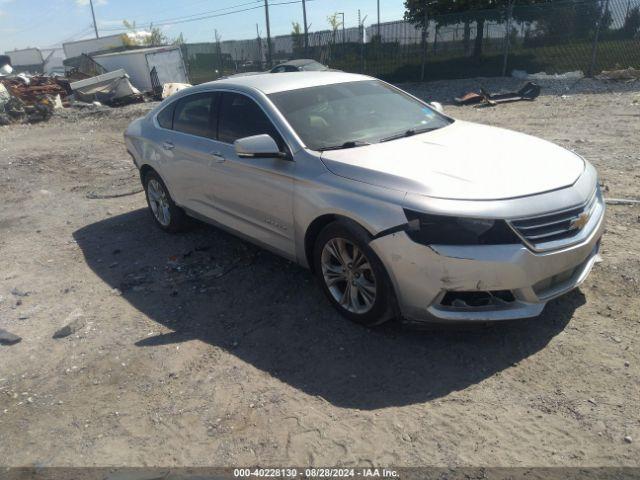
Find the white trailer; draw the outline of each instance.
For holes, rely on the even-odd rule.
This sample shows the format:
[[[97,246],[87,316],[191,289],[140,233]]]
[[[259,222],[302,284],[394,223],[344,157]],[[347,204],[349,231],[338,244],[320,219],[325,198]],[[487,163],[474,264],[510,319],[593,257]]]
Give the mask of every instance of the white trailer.
[[[181,48],[177,46],[169,47],[156,47],[130,50],[93,56],[92,58],[108,71],[123,69],[129,75],[131,83],[142,92],[151,91],[153,87],[151,77],[151,72],[155,66],[160,85],[167,83],[189,83],[187,71],[183,60]]]
[[[38,67],[37,69],[41,71],[44,63],[44,59],[41,51],[36,48],[29,48],[27,49],[8,51],[4,54],[10,57],[12,66],[16,72],[20,71],[21,67],[28,67],[33,68]]]
[[[106,36],[95,39],[95,38],[64,43],[63,48],[66,58],[71,58],[79,56],[83,54],[89,54],[114,48],[123,47],[125,44],[123,34],[118,34],[116,35]]]

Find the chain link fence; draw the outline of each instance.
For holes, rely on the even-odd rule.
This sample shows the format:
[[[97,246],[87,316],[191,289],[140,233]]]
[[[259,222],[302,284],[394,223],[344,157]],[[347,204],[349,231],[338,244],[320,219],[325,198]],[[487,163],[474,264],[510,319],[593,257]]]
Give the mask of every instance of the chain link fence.
[[[306,48],[303,34],[284,35],[271,38],[273,57],[269,63],[266,38],[183,45],[183,53],[188,65],[192,82],[199,83],[234,73],[263,70],[282,61],[295,58],[311,58],[340,70],[367,74],[397,82],[507,75],[514,69],[552,74],[579,70],[588,75],[615,68],[640,67],[640,0],[569,0],[530,6],[515,6],[502,9],[477,11],[427,18],[426,28],[403,20],[343,29],[309,32]]]

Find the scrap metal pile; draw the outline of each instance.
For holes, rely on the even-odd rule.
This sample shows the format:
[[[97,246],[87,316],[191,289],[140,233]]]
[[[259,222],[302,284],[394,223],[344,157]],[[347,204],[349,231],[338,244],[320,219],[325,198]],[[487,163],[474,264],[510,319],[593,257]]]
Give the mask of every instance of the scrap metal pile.
[[[0,126],[15,123],[34,123],[49,120],[53,115],[55,110],[68,107],[97,106],[103,104],[114,107],[145,101],[144,95],[132,85],[126,72],[122,69],[71,83],[68,78],[47,76],[30,76],[25,74],[0,76]]]
[[[70,107],[80,107],[105,105],[115,107],[146,101],[148,97],[155,100],[159,99],[154,92],[141,93],[130,81],[129,76],[123,68],[86,78],[72,82],[68,79],[61,77],[18,75],[0,75],[0,126],[16,123],[33,123],[50,120],[55,110]],[[166,83],[161,88],[161,98],[163,99],[190,85],[185,83]]]
[[[495,106],[501,103],[506,103],[520,101],[534,101],[540,94],[542,88],[533,82],[529,82],[519,90],[514,92],[494,93],[487,92],[484,88],[480,88],[480,93],[470,92],[460,97],[457,97],[453,100],[459,105],[473,105],[485,107],[486,106]]]
[[[162,46],[149,48],[121,43],[105,49],[101,42],[81,41],[83,53],[63,59],[64,71],[56,65],[51,68],[46,67],[46,62],[38,49],[26,49],[38,54],[39,62],[35,62],[36,56],[29,57],[31,63],[27,62],[14,51],[6,55],[0,55],[0,126],[15,123],[34,123],[51,119],[56,109],[70,108],[119,107],[134,103],[162,99],[189,86],[180,46]],[[11,63],[21,58],[22,64]],[[130,77],[127,68],[133,73]],[[44,75],[36,72],[49,72]]]
[[[70,93],[69,84],[64,80],[55,77],[16,75],[0,77],[0,125],[7,125],[13,123],[34,123],[50,119],[53,114],[55,108],[63,108],[63,102]]]

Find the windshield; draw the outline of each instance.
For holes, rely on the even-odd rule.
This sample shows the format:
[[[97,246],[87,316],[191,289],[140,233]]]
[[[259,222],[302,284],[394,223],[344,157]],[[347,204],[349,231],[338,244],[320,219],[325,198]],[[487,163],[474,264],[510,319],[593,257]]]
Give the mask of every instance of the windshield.
[[[269,97],[279,109],[308,148],[315,150],[342,148],[350,148],[411,135],[444,127],[453,121],[424,104],[380,81],[370,80],[326,85],[270,94]]]

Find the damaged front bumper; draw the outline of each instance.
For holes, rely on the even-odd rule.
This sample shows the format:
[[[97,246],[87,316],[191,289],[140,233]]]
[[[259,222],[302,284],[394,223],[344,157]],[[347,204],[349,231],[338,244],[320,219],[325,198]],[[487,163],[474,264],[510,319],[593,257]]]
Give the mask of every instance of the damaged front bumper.
[[[394,286],[402,315],[410,321],[493,321],[534,317],[539,315],[548,301],[566,293],[577,287],[586,279],[598,256],[600,241],[604,228],[604,215],[602,211],[596,224],[580,242],[557,250],[545,252],[535,252],[523,244],[467,246],[426,246],[413,242],[404,231],[393,233],[373,240],[370,245],[384,263]]]

